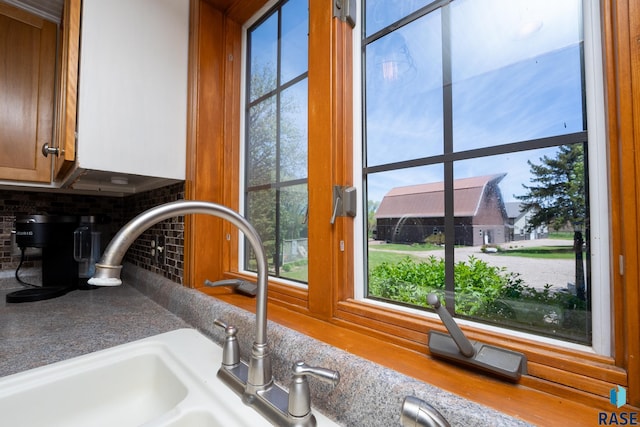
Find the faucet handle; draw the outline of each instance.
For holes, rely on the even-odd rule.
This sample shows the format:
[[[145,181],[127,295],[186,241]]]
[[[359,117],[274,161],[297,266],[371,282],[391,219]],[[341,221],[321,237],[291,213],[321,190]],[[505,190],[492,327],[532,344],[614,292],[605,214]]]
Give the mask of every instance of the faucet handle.
[[[226,367],[234,367],[240,363],[240,355],[239,346],[237,338],[237,327],[229,325],[217,318],[213,320],[215,325],[224,329],[225,335],[223,346],[222,365]]]
[[[310,393],[307,376],[311,376],[331,385],[335,386],[339,383],[340,377],[339,372],[323,368],[310,366],[302,361],[296,361],[292,367],[293,375],[291,385],[289,391],[288,409],[289,415],[296,417],[306,417],[311,411],[311,402]]]
[[[326,383],[334,386],[338,384],[340,379],[340,375],[338,371],[328,369],[319,367],[313,367],[308,365],[302,361],[297,361],[293,366],[293,370],[294,378],[297,376],[303,376],[309,375],[314,377]]]

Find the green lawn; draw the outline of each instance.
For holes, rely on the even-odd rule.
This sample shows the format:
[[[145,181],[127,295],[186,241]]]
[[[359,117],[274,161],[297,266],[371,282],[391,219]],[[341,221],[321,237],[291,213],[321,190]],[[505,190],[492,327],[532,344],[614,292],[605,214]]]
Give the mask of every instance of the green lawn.
[[[409,256],[416,261],[422,261],[424,259],[393,251],[425,251],[443,249],[439,246],[428,244],[416,244],[412,245],[398,244],[378,244],[370,247],[368,253],[368,264],[370,270],[384,262],[394,264]],[[575,254],[572,246],[541,246],[539,247],[533,247],[504,250],[495,254],[495,256],[508,256],[523,257],[545,259],[575,259]],[[295,280],[306,281],[308,276],[308,265],[295,265],[288,271],[281,271],[281,277]]]
[[[300,281],[306,283],[308,280],[308,262],[293,262],[295,263],[286,264],[287,267],[283,266],[280,271],[280,276],[283,278]]]
[[[548,234],[548,238],[553,239],[569,240],[573,240],[574,238],[574,233],[569,231],[570,232],[563,232],[560,231],[556,232],[549,232]]]
[[[369,264],[369,268],[373,268],[381,263],[386,262],[394,264],[407,257],[408,256],[417,261],[421,261],[421,258],[410,256],[406,254],[372,250],[370,251],[368,260]],[[284,278],[306,282],[308,277],[308,265],[298,265],[294,266],[288,271],[281,269],[280,274],[282,278]],[[396,245],[400,247],[404,245]]]
[[[385,262],[392,264],[395,264],[407,257],[409,257],[418,262],[424,260],[417,257],[410,256],[406,254],[400,253],[387,252],[383,251],[370,250],[368,258],[368,266],[370,271],[377,266]]]
[[[541,246],[539,247],[530,247],[504,250],[495,254],[498,256],[511,256],[532,258],[553,259],[575,259],[575,253],[572,246]]]
[[[444,249],[440,246],[427,243],[417,244],[405,244],[384,243],[380,244],[372,245],[369,248],[372,250],[386,250],[409,251],[426,251]]]

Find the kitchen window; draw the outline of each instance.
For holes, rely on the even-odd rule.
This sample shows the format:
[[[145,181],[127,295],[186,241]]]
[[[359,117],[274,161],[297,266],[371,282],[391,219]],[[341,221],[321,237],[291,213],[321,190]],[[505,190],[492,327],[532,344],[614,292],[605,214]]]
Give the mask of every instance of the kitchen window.
[[[237,2],[227,10],[219,10],[208,1],[199,2],[197,70],[197,114],[194,118],[187,198],[215,200],[247,214],[253,197],[271,192],[269,218],[276,224],[277,191],[306,184],[306,206],[290,210],[308,239],[307,280],[288,276],[275,240],[288,241],[287,233],[267,230],[272,250],[269,262],[272,274],[269,282],[270,318],[321,339],[420,378],[438,363],[429,356],[426,336],[431,329],[442,329],[441,321],[420,302],[411,301],[416,291],[376,296],[375,284],[368,283],[369,271],[387,260],[446,258],[436,271],[444,276],[441,294],[470,338],[524,352],[530,361],[530,371],[514,394],[532,389],[597,407],[606,407],[610,390],[616,385],[626,387],[630,401],[638,403],[637,272],[637,186],[633,102],[637,89],[627,69],[636,57],[628,26],[636,19],[625,4],[609,1],[544,3],[504,2],[497,8],[487,1],[414,1],[379,2],[396,8],[369,10],[376,2],[357,2],[364,8],[355,30],[335,17],[332,2],[309,2],[307,75],[297,82],[303,71],[278,80],[277,73],[272,88],[250,102],[259,102],[273,93],[270,126],[277,124],[277,99],[303,80],[307,90],[307,118],[306,176],[282,170],[282,159],[271,155],[271,175],[246,171],[249,51],[247,30],[267,21],[280,5],[283,10],[291,3]],[[569,272],[547,280],[562,297],[590,300],[591,311],[574,308],[568,316],[550,306],[542,284],[537,325],[487,316],[478,295],[456,300],[455,278],[477,272],[470,269],[469,249],[486,247],[473,255],[480,261],[522,262],[533,258],[531,245],[550,237],[561,242],[537,262],[548,270],[561,260],[570,262]],[[196,216],[185,220],[185,283],[250,310],[255,302],[222,289],[201,288],[204,279],[253,277],[250,257],[246,264],[241,235],[233,227]],[[583,224],[575,221],[584,242],[575,246],[573,222],[536,221],[537,209],[522,209],[531,181],[533,167],[551,167],[560,154],[572,165],[570,179],[561,181],[569,204],[584,198]],[[489,20],[467,21],[459,34],[460,19],[473,6],[476,19],[511,12],[511,18],[498,23],[503,34],[496,42],[517,44],[521,59],[486,64],[499,53],[475,47],[461,59],[482,59],[460,70],[461,48],[491,35]],[[461,212],[466,202],[466,216],[427,217],[406,215],[393,225],[391,237],[382,237],[396,204],[381,203],[385,197],[410,197],[418,191],[440,200],[442,212]],[[570,36],[568,44],[526,55],[536,38],[555,28],[556,9],[573,5],[572,22],[564,28]],[[357,218],[338,217],[331,223],[335,186],[358,186]],[[522,109],[503,116],[496,107],[514,105],[509,92],[519,88],[514,77],[494,83],[503,68],[517,71],[532,80],[520,96],[529,102]],[[375,115],[377,91],[386,91],[386,101],[402,113],[413,106],[421,107],[424,115],[407,125],[409,114]],[[494,312],[516,313],[526,305],[494,298]],[[390,356],[397,348],[416,356],[411,366]],[[411,32],[419,27],[419,36],[432,38],[430,43],[417,46]],[[428,243],[397,242],[412,236],[417,229]],[[525,33],[508,33],[506,23],[520,23]],[[501,273],[499,265],[477,263],[473,267]],[[565,67],[549,66],[555,55],[564,55]],[[478,379],[455,369],[456,382]],[[351,333],[379,341],[367,347]],[[410,88],[384,89],[381,84],[389,81]],[[541,89],[549,99],[543,102],[552,112],[539,108]],[[369,61],[379,65],[383,72],[374,77]],[[513,135],[494,131],[515,127]],[[579,290],[576,284],[583,274],[585,287]],[[553,77],[548,86],[542,84],[547,73]],[[472,213],[485,212],[482,223]],[[483,120],[469,120],[472,111]],[[372,55],[389,49],[392,55]],[[487,95],[488,82],[496,88]],[[364,39],[359,27],[366,23]],[[448,18],[449,32],[442,31]]]
[[[605,139],[601,131],[604,120],[599,59],[591,54],[601,49],[592,36],[600,30],[584,24],[584,16],[597,12],[577,0],[549,1],[471,0],[394,2],[365,0],[363,9],[361,45],[362,69],[362,177],[367,213],[363,226],[364,254],[361,298],[414,310],[426,310],[426,295],[432,291],[442,296],[449,310],[461,319],[594,348],[599,354],[610,354],[610,326],[609,299],[607,216],[607,199],[607,179],[597,173],[606,167]]]
[[[268,257],[271,276],[290,280],[303,285],[307,283],[308,247],[307,224],[308,195],[307,186],[307,115],[308,8],[306,0],[288,0],[269,5],[270,9],[246,30],[246,58],[244,154],[244,211],[247,218],[256,228],[262,239]],[[245,245],[244,263],[246,270],[255,271],[255,256],[249,246]]]

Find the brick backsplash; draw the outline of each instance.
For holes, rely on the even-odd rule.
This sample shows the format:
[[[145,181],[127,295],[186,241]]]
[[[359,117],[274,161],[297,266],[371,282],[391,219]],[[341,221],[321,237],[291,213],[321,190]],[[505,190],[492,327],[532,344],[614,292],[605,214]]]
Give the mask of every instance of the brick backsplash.
[[[95,196],[14,190],[0,190],[0,270],[16,270],[20,261],[20,255],[12,252],[12,233],[17,215],[28,214],[71,215],[77,216],[90,215],[102,216],[110,220],[106,232],[112,235],[131,219],[145,210],[160,204],[184,198],[184,183],[179,183],[157,189],[124,197]],[[183,244],[184,217],[177,217],[159,223],[143,233],[131,246],[126,255],[125,260],[181,284],[183,275]],[[165,261],[162,265],[156,265],[151,255],[151,242],[159,234],[164,234],[166,240]],[[41,266],[39,256],[32,256],[27,258],[23,264],[24,268]]]

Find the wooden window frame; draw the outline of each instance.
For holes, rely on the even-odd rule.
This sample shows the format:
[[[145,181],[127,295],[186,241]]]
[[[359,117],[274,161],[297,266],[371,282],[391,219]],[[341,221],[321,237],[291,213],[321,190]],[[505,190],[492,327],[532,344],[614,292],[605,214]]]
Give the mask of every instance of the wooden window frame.
[[[495,380],[443,364],[428,356],[427,330],[444,330],[439,321],[378,306],[354,299],[353,219],[340,217],[331,226],[332,185],[352,185],[353,159],[352,32],[348,25],[333,17],[332,2],[310,2],[309,43],[309,158],[321,160],[309,161],[309,290],[289,286],[275,279],[269,282],[270,318],[315,337],[457,393],[467,395],[464,384],[480,384],[471,398],[510,412],[492,396],[496,386],[513,396],[511,410],[522,413],[531,402],[516,396],[530,396],[552,406],[560,401],[559,414],[570,404],[587,405],[591,411],[610,411],[609,390],[617,385],[626,386],[629,404],[640,407],[640,267],[638,254],[640,235],[637,219],[640,208],[640,126],[633,125],[640,122],[640,52],[635,48],[640,32],[640,6],[637,2],[602,0],[601,13],[606,100],[611,230],[611,268],[614,356],[607,357],[526,339],[509,337],[468,326],[462,326],[470,338],[490,342],[527,353],[530,373],[516,385],[496,384]],[[216,1],[192,0],[190,59],[190,127],[188,136],[186,198],[216,201],[237,209],[239,205],[240,105],[242,25],[265,4],[265,0]],[[249,310],[254,301],[231,293],[227,290],[201,288],[204,280],[244,276],[238,269],[238,234],[232,226],[214,218],[194,216],[185,220],[185,284]],[[446,370],[454,379],[423,374],[433,369]]]

